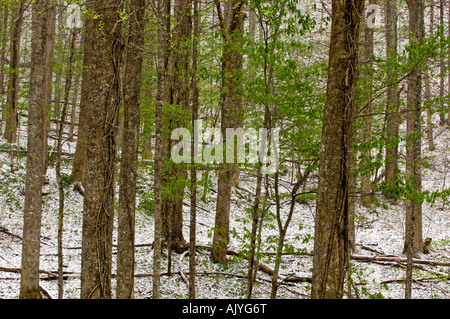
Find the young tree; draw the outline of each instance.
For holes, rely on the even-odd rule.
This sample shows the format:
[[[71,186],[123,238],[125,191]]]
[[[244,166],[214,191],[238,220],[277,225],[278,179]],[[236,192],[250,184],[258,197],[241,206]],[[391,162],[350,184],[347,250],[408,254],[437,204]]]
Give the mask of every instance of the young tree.
[[[316,207],[313,268],[311,298],[316,299],[340,299],[343,295],[343,286],[349,259],[348,221],[349,185],[349,174],[355,104],[356,72],[358,63],[358,41],[360,22],[364,0],[332,0],[332,21],[329,57],[329,67],[327,93],[321,142],[318,195]]]
[[[129,32],[128,34],[126,66],[124,80],[124,116],[123,139],[121,156],[120,171],[119,207],[118,216],[118,230],[117,271],[117,298],[124,299],[130,299],[134,298],[134,254],[135,232],[135,216],[137,171],[140,125],[140,102],[141,82],[143,58],[142,51],[144,42],[145,16],[145,0],[132,0],[130,4]]]
[[[112,237],[113,233],[116,150],[116,132],[118,123],[119,105],[119,76],[121,51],[120,34],[121,25],[119,14],[119,0],[97,0],[88,3],[87,7],[93,18],[88,24],[86,33],[90,43],[85,49],[91,60],[89,66],[89,91],[87,97],[88,105],[86,109],[88,119],[86,127],[86,150],[85,187],[82,240],[81,291],[81,299],[111,299]]]
[[[25,197],[22,254],[22,264],[20,294],[21,299],[42,299],[39,285],[40,245],[41,218],[42,212],[42,197],[43,175],[45,160],[43,152],[46,137],[46,96],[45,92],[51,84],[50,73],[53,42],[48,40],[49,31],[52,27],[54,12],[53,0],[35,1],[32,6],[32,44],[30,79],[28,131],[28,143]]]
[[[412,258],[415,254],[421,251],[423,252],[424,244],[422,236],[422,206],[420,195],[422,188],[422,182],[421,129],[421,122],[422,102],[421,98],[422,82],[422,77],[421,70],[416,67],[411,71],[407,81],[408,88],[407,101],[407,121],[406,144],[406,181],[409,190],[406,205],[405,242],[404,251],[407,255],[408,260],[407,269],[407,277],[405,295],[406,298],[411,298]],[[409,37],[410,41],[409,60],[416,61],[421,58],[418,54],[424,31],[424,9],[423,0],[407,0],[409,12]]]

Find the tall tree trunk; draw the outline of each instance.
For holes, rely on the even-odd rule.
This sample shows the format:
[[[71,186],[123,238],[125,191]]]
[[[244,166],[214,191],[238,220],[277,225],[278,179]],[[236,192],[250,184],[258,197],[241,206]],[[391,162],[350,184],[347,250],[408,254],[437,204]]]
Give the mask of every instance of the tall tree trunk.
[[[450,126],[450,94],[447,102],[448,108],[447,125]],[[450,3],[448,6],[448,20],[449,36],[450,34]],[[447,53],[447,58],[448,68],[450,71],[450,47],[449,50]],[[448,85],[450,88],[450,72],[448,72]]]
[[[374,51],[374,28],[369,25],[366,20],[364,38],[364,65],[366,69],[364,73],[364,96],[368,98],[362,113],[363,117],[362,130],[361,134],[362,136],[362,142],[364,146],[362,153],[362,159],[360,163],[360,170],[362,174],[361,179],[361,190],[362,204],[366,207],[370,207],[371,201],[371,173],[369,168],[371,160],[372,123],[372,102],[373,74],[372,70],[373,66],[372,56]],[[376,0],[369,0],[369,5],[376,4]],[[372,12],[367,12],[368,16],[372,14]]]
[[[398,120],[398,116],[399,105],[397,97],[397,91],[395,83],[396,79],[395,73],[390,62],[388,62],[387,68],[387,94],[386,117],[386,132],[385,167],[385,181],[387,182],[394,183],[397,176],[398,166],[398,141],[399,137]],[[396,37],[397,29],[396,6],[396,0],[386,1],[386,55],[388,61],[395,59],[397,51],[397,44]],[[386,197],[391,197],[388,193]]]
[[[167,70],[169,35],[168,35],[170,24],[170,0],[158,0],[157,3],[158,39],[157,68],[157,87],[155,113],[155,137],[154,192],[154,239],[153,250],[154,254],[153,263],[153,283],[152,290],[154,299],[160,299],[160,284],[161,262],[162,232],[162,171],[163,149],[163,106],[165,99],[167,88],[166,74]]]
[[[20,54],[21,46],[21,37],[23,21],[23,13],[25,6],[24,1],[20,1],[14,15],[11,33],[10,60],[10,68],[9,83],[7,101],[5,121],[5,125],[4,138],[10,143],[15,143],[17,138],[18,111],[17,110],[19,83]]]
[[[86,143],[87,137],[86,133],[89,120],[88,113],[89,102],[88,98],[90,90],[90,75],[89,71],[91,64],[91,56],[92,52],[90,48],[92,44],[92,40],[90,36],[87,36],[86,31],[84,31],[83,40],[84,53],[83,60],[83,68],[81,90],[79,115],[78,132],[77,140],[72,169],[71,178],[76,182],[84,183],[85,170],[86,166]]]
[[[196,227],[197,213],[196,209],[197,201],[197,170],[195,164],[195,154],[193,150],[191,156],[191,168],[190,172],[191,178],[191,188],[190,221],[189,252],[189,299],[196,299]],[[200,20],[199,13],[199,0],[193,0],[193,38],[192,71],[192,81],[191,85],[193,94],[192,95],[192,126],[193,128],[198,116],[199,94],[197,74],[198,64],[198,41],[200,34],[199,24]],[[191,150],[195,149],[195,140],[192,138],[191,146]]]
[[[169,79],[169,103],[175,107],[174,113],[164,112],[164,121],[163,125],[165,132],[164,149],[164,154],[169,158],[172,149],[175,145],[176,141],[171,141],[171,134],[172,130],[177,128],[186,127],[188,123],[190,106],[189,100],[190,94],[190,82],[189,78],[190,64],[190,47],[192,28],[192,0],[176,0],[176,26],[173,30],[174,34],[171,41],[171,50],[170,61],[171,75]],[[183,235],[183,201],[187,176],[187,169],[181,164],[175,165],[170,159],[164,165],[163,187],[171,189],[170,196],[164,196],[162,203],[163,231],[163,238],[169,249],[169,273],[171,266],[171,251],[174,250],[179,253],[185,251],[188,247]]]
[[[7,64],[7,51],[8,51],[7,47],[8,33],[9,11],[9,7],[6,3],[2,3],[2,11],[3,9],[2,16],[3,22],[2,26],[1,39],[2,37],[0,52],[0,95],[5,97],[6,93],[5,74],[6,73],[5,68]],[[0,116],[0,133],[1,135],[4,119],[5,121],[6,111],[5,104],[2,103],[2,108]]]
[[[411,184],[413,191],[419,194],[422,188],[421,183],[422,178],[421,169],[422,165],[421,158],[421,120],[422,102],[421,98],[422,80],[421,70],[413,69],[408,78],[407,111],[406,154],[406,182]],[[417,194],[409,194],[415,198],[408,198],[406,202],[406,219],[405,238],[404,253],[410,252],[409,247],[413,255],[423,250],[424,246],[422,236],[422,204],[418,201]],[[423,0],[407,0],[409,11],[409,23],[410,45],[414,46],[421,43],[424,31],[423,8]],[[414,61],[421,57],[413,54],[409,58]]]
[[[440,0],[439,6],[440,12],[439,22],[442,33],[441,37],[440,46],[440,63],[439,61],[440,69],[440,78],[439,97],[439,101],[440,109],[439,113],[440,117],[440,124],[444,126],[445,120],[444,104],[445,84],[445,70],[444,47],[445,36],[444,15],[444,0]]]
[[[48,85],[44,88],[45,116],[46,122],[44,135],[45,134],[43,149],[44,159],[43,175],[46,176],[49,163],[48,138],[51,126],[51,122],[49,117],[49,113],[52,103],[52,98],[53,90],[52,85]],[[54,48],[54,40],[56,28],[56,7],[52,12],[50,26],[46,31],[46,47],[51,51],[48,53],[52,59]],[[52,67],[46,69],[46,73],[45,75],[52,83],[53,72]]]
[[[222,13],[222,9],[219,0],[215,0],[216,5],[219,15],[219,21],[225,41],[223,50],[222,65],[221,102],[221,128],[223,139],[223,145],[226,145],[226,128],[242,128],[242,87],[238,71],[242,69],[242,54],[235,49],[240,37],[236,34],[242,31],[245,16],[244,5],[244,1],[234,0],[229,2],[231,7],[231,11],[229,20],[224,20]],[[235,164],[230,163],[222,163],[219,169],[218,176],[218,185],[216,209],[215,224],[211,256],[211,260],[216,263],[226,263],[226,257],[229,239],[229,225],[231,194],[232,178]]]
[[[424,75],[425,89],[425,95],[424,99],[427,104],[426,108],[427,114],[427,139],[429,146],[429,150],[432,151],[435,149],[433,134],[433,127],[432,116],[433,104],[431,100],[432,98],[431,91],[430,76],[430,72],[427,67]],[[434,5],[432,2],[430,5],[430,29],[429,34],[432,35],[434,31]]]
[[[85,189],[83,219],[82,246],[81,282],[81,299],[111,299],[112,236],[113,232],[116,152],[116,133],[118,121],[119,105],[119,96],[120,44],[119,40],[121,24],[119,14],[119,1],[115,0],[102,1],[98,0],[89,3],[88,8],[96,18],[90,21],[86,31],[90,44],[87,48],[91,61],[89,71],[90,90],[88,96],[88,125],[86,125],[86,154]]]
[[[135,232],[135,216],[137,171],[140,127],[140,107],[141,83],[143,59],[142,52],[144,41],[145,19],[145,0],[133,0],[130,7],[132,12],[130,18],[127,56],[124,83],[124,117],[123,138],[120,171],[120,179],[118,225],[117,278],[117,298],[124,299],[134,299],[134,254]]]
[[[358,62],[358,40],[360,25],[360,18],[364,4],[364,0],[332,0],[332,21],[327,92],[321,146],[319,170],[319,184],[316,211],[312,287],[311,298],[316,299],[340,299],[343,295],[343,286],[349,259],[348,217],[349,211],[349,176],[351,160],[351,152],[355,106],[356,73]]]
[[[55,83],[54,112],[54,117],[57,122],[60,118],[60,107],[62,95],[63,88],[62,81],[64,71],[65,53],[66,46],[65,35],[65,27],[64,14],[65,10],[64,5],[64,0],[59,0],[59,9],[58,22],[57,43],[60,47],[60,55],[58,60],[57,58],[57,64],[55,78]]]
[[[43,149],[45,143],[46,111],[45,92],[51,84],[48,71],[51,67],[52,44],[47,39],[52,23],[54,6],[51,0],[33,2],[32,13],[32,44],[29,99],[28,136],[28,143],[24,216],[22,254],[22,264],[20,294],[20,299],[41,299],[39,280],[41,219],[42,211],[42,194],[44,162]]]
[[[61,167],[62,141],[64,133],[64,127],[65,119],[69,102],[73,73],[76,38],[77,36],[77,30],[74,28],[71,33],[70,48],[68,67],[66,74],[65,92],[63,105],[58,124],[56,144],[56,162],[55,167],[57,179],[59,196],[58,232],[58,298],[63,299],[64,292],[63,287],[63,238],[64,216],[64,205],[65,198],[63,180],[62,182]]]

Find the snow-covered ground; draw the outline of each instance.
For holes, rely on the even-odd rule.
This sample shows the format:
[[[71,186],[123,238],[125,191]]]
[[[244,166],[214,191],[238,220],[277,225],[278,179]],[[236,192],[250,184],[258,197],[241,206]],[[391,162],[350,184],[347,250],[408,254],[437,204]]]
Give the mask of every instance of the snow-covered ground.
[[[0,226],[4,231],[0,231],[0,268],[20,268],[22,227],[25,178],[25,157],[16,157],[12,161],[7,153],[0,151]],[[358,218],[356,231],[357,255],[370,256],[402,256],[404,232],[404,206],[400,200],[397,205],[390,205],[380,196],[381,206],[368,209],[357,205]],[[211,264],[208,251],[199,251],[197,255],[197,282],[198,298],[245,298],[247,262],[230,257],[228,266]],[[403,298],[405,270],[403,262],[354,261],[353,282],[358,292],[352,294],[362,298],[380,297],[389,298]],[[64,243],[64,259],[65,271],[75,273],[65,283],[65,298],[79,298],[80,292],[81,245],[83,198],[71,187],[66,188]],[[44,187],[44,206],[42,220],[41,270],[57,273],[57,227],[58,195],[54,167],[50,167],[47,176],[50,183]],[[423,236],[432,238],[431,252],[419,258],[450,263],[450,209],[439,200],[433,206],[427,203],[423,204]],[[436,150],[430,153],[424,144],[424,156],[430,164],[430,168],[424,170],[423,190],[442,190],[450,186],[450,133],[448,129],[436,129]],[[252,203],[255,184],[253,179],[243,174],[239,194],[233,192],[233,198],[230,229],[234,230],[231,236],[230,250],[242,251],[245,229],[250,229],[249,215],[245,211]],[[445,279],[438,278],[450,276],[449,267],[423,265],[415,268],[414,277],[417,281],[413,284],[413,298],[450,298],[450,283]],[[307,253],[313,250],[314,220],[314,200],[295,205],[295,213],[287,234],[287,243],[298,249],[306,249]],[[163,298],[186,298],[188,293],[187,277],[188,273],[188,256],[173,253],[173,276],[162,276],[161,293]],[[135,288],[136,298],[151,298],[153,253],[151,247],[143,245],[136,248],[136,281]],[[215,192],[210,192],[205,201],[199,201],[197,233],[198,245],[210,245],[215,209]],[[285,255],[280,271],[282,275],[311,276],[312,258],[306,255]],[[150,244],[153,240],[153,217],[138,209],[136,220],[136,244]],[[19,273],[0,271],[0,298],[18,298],[20,285]],[[280,286],[277,298],[309,298],[310,283],[294,283]],[[262,235],[262,251],[273,251],[271,240],[278,235],[275,220],[268,215]],[[271,289],[270,276],[259,271],[258,282],[254,289],[254,298],[269,298]],[[151,179],[145,169],[141,168],[138,200],[151,190]],[[41,285],[53,298],[57,298],[57,280],[42,273]],[[184,220],[185,239],[189,239],[189,206],[185,205]],[[260,261],[273,269],[274,257],[267,256]],[[74,152],[74,143],[65,145],[65,151]],[[167,257],[163,257],[162,272],[166,272]],[[23,127],[19,145],[25,146]],[[64,169],[66,174],[70,174],[70,161]],[[11,162],[15,169],[11,173]],[[113,278],[113,295],[115,282]]]

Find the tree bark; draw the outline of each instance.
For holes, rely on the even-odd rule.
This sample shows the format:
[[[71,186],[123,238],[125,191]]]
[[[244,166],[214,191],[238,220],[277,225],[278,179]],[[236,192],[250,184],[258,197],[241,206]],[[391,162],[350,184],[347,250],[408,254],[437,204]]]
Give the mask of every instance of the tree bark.
[[[440,124],[444,126],[445,120],[444,102],[445,86],[445,65],[444,52],[443,48],[444,48],[445,35],[444,16],[444,0],[440,0],[439,5],[440,12],[439,21],[440,26],[442,33],[440,43],[440,59],[439,63],[440,67],[440,76],[439,97],[439,101],[440,109],[439,113],[440,117]]]
[[[1,46],[0,59],[0,68],[1,66],[0,75],[0,93],[3,97],[7,94],[5,89],[6,85],[5,80],[5,67],[7,64],[7,53],[8,51],[7,46],[8,34],[9,12],[9,6],[5,3],[3,3],[2,8],[2,19],[3,21],[1,38],[2,38]],[[0,116],[1,117],[0,122],[0,134],[1,134],[6,114],[6,109],[2,102],[2,108]]]
[[[358,64],[358,40],[360,25],[360,18],[364,4],[364,0],[332,0],[332,21],[327,92],[322,135],[319,171],[319,183],[316,210],[312,287],[311,298],[316,299],[340,299],[343,295],[343,286],[349,259],[348,217],[349,211],[349,173],[351,161],[351,152],[355,106],[356,71]]]
[[[361,179],[361,197],[363,206],[370,207],[371,203],[371,172],[370,168],[371,158],[372,124],[372,101],[373,79],[373,75],[372,71],[373,65],[372,56],[374,52],[374,28],[369,26],[366,20],[364,36],[364,65],[366,69],[364,73],[364,96],[367,97],[367,102],[362,113],[363,117],[362,130],[361,134],[362,136],[363,149],[362,154],[362,159],[360,163]],[[376,4],[376,0],[369,0],[369,5]],[[367,12],[368,16],[373,12]]]
[[[432,97],[431,92],[430,76],[430,72],[427,67],[424,75],[425,89],[425,95],[424,97],[426,105],[427,117],[427,139],[430,151],[433,151],[435,148],[433,134],[433,129],[432,114],[433,104],[431,101]],[[434,31],[434,6],[432,2],[430,5],[430,27],[429,34],[432,35]]]
[[[166,82],[166,78],[168,55],[168,45],[169,38],[168,34],[170,25],[170,1],[166,0],[158,0],[156,13],[158,24],[158,29],[157,33],[158,39],[157,66],[157,85],[155,115],[155,134],[154,195],[154,240],[153,249],[154,253],[153,264],[153,283],[152,287],[153,299],[160,299],[161,257],[162,237],[162,170],[163,148],[163,106],[165,99],[167,89]]]
[[[74,181],[84,183],[85,170],[86,164],[86,141],[87,137],[86,132],[89,120],[88,113],[90,85],[89,71],[91,64],[91,56],[92,52],[90,48],[92,44],[92,40],[89,36],[88,37],[85,30],[83,37],[84,54],[83,59],[83,68],[81,90],[79,115],[78,134],[75,153],[73,163],[71,177]]]
[[[89,3],[88,8],[97,18],[90,20],[86,31],[90,44],[87,48],[91,61],[89,71],[89,78],[90,88],[87,96],[88,106],[86,110],[89,121],[86,127],[86,168],[84,185],[85,189],[83,219],[81,279],[81,299],[111,299],[111,291],[112,237],[113,232],[116,150],[116,133],[118,121],[119,103],[119,91],[120,49],[121,45],[119,39],[121,25],[119,14],[119,1],[115,0],[102,1],[98,0]]]
[[[385,158],[385,181],[387,182],[394,183],[397,177],[398,163],[398,142],[399,138],[398,117],[399,104],[398,102],[395,81],[396,83],[396,78],[395,73],[389,61],[393,61],[396,57],[397,49],[396,33],[397,33],[396,0],[386,1],[386,54],[388,62],[387,69],[387,85],[386,126],[386,141]],[[388,193],[386,196],[392,198]]]
[[[412,190],[409,195],[406,201],[406,213],[404,253],[413,255],[423,250],[424,244],[422,237],[422,205],[419,198],[422,186],[422,177],[421,170],[422,166],[421,155],[421,136],[422,132],[421,127],[421,117],[422,107],[421,103],[422,75],[420,69],[413,69],[408,78],[407,111],[406,154],[406,183],[410,185]],[[410,45],[415,46],[422,42],[424,30],[423,0],[407,0],[409,11],[409,27]],[[421,58],[413,54],[409,58],[412,60]]]
[[[51,84],[48,71],[51,67],[52,44],[47,38],[52,25],[54,5],[51,0],[33,2],[32,11],[32,44],[30,78],[28,132],[28,144],[25,198],[22,252],[22,266],[20,292],[20,299],[42,299],[39,285],[40,239],[42,207],[42,197],[43,175],[45,160],[43,152],[46,136],[46,100],[45,92]]]
[[[117,276],[117,298],[122,299],[134,299],[134,260],[135,226],[136,188],[140,125],[140,103],[142,68],[143,62],[142,49],[144,42],[145,16],[145,0],[133,0],[130,5],[131,11],[128,40],[128,47],[124,83],[124,117],[123,138],[120,171],[120,179],[118,225]]]
[[[17,103],[19,87],[19,77],[21,41],[21,37],[23,21],[23,13],[25,6],[24,1],[20,1],[14,15],[11,33],[10,66],[9,83],[7,99],[4,138],[10,143],[15,143],[17,138],[17,128],[18,120]]]
[[[190,172],[191,178],[191,196],[190,219],[189,254],[189,299],[196,299],[196,227],[197,213],[196,209],[197,203],[197,169],[194,164],[195,160],[195,153],[192,151],[191,156],[191,168]],[[197,71],[198,67],[198,39],[200,35],[199,22],[200,22],[199,11],[199,0],[193,0],[193,32],[192,77],[191,85],[193,94],[192,97],[192,109],[191,124],[193,128],[198,117],[199,95]],[[194,143],[196,142],[192,138],[191,145],[191,149],[193,151],[195,146]]]
[[[168,158],[170,158],[171,149],[175,146],[176,142],[171,140],[171,133],[173,129],[184,127],[188,124],[190,105],[189,99],[190,95],[190,82],[189,78],[190,64],[190,45],[192,29],[192,0],[176,0],[176,26],[173,31],[174,32],[171,43],[169,62],[170,67],[168,81],[168,103],[174,107],[164,113],[164,155]],[[183,201],[187,176],[187,169],[181,164],[176,165],[170,159],[164,164],[163,187],[171,190],[169,195],[164,196],[162,202],[163,234],[163,239],[169,250],[169,270],[171,265],[171,251],[173,250],[180,253],[188,249],[188,245],[185,240],[183,234]]]
[[[231,11],[229,20],[224,20],[222,13],[222,9],[219,0],[215,0],[216,5],[219,16],[219,21],[225,41],[223,50],[222,63],[221,102],[221,128],[223,139],[223,145],[226,145],[226,128],[242,128],[242,85],[240,81],[239,71],[242,70],[242,54],[235,48],[239,40],[237,33],[242,32],[245,16],[244,5],[244,1],[235,0],[230,1]],[[215,263],[226,263],[227,260],[226,253],[229,240],[229,224],[232,178],[235,165],[230,163],[222,163],[219,169],[218,176],[218,185],[215,224],[213,239],[213,245],[211,253],[211,260]]]

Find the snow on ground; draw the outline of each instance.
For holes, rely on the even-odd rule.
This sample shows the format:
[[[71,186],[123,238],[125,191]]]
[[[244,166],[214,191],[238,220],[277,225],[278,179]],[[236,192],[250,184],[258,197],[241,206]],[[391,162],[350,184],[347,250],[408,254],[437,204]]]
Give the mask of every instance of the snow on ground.
[[[16,157],[12,161],[7,153],[0,152],[0,227],[8,232],[0,232],[0,268],[21,268],[21,241],[22,227],[25,178],[25,157]],[[391,205],[379,196],[381,206],[367,209],[357,205],[358,218],[356,231],[357,255],[372,256],[402,256],[404,232],[404,207],[402,203]],[[208,252],[199,250],[197,256],[197,270],[199,274],[197,280],[198,298],[245,298],[246,280],[247,262],[230,257],[229,266],[211,264]],[[404,263],[355,261],[352,273],[353,284],[359,298],[404,298]],[[65,271],[74,273],[65,283],[65,298],[79,298],[80,290],[81,248],[83,198],[71,187],[66,188],[64,243],[64,259]],[[47,176],[50,183],[44,187],[44,204],[42,222],[41,269],[57,273],[57,227],[58,195],[54,167],[50,167]],[[423,259],[450,262],[450,209],[439,200],[433,205],[425,203],[423,207],[423,226],[424,238],[429,236],[433,240],[430,254],[419,256]],[[430,169],[424,169],[423,188],[427,190],[442,190],[450,186],[450,133],[448,129],[438,129],[436,133],[436,150],[430,153],[424,145],[424,158],[430,162]],[[243,249],[244,228],[250,229],[249,215],[244,211],[251,206],[255,184],[252,178],[243,175],[239,194],[233,192],[233,198],[230,229],[234,230],[231,236],[230,249],[236,251]],[[416,280],[413,286],[413,298],[450,298],[450,284],[439,276],[450,276],[448,267],[422,265],[413,272]],[[295,213],[286,238],[295,249],[305,249],[308,253],[313,250],[314,220],[314,200],[296,205]],[[188,256],[173,253],[173,276],[162,276],[161,293],[162,298],[187,298]],[[150,246],[136,247],[136,281],[135,288],[136,298],[151,298],[152,276],[153,253]],[[211,192],[204,201],[199,200],[197,231],[198,245],[211,245],[211,230],[214,224],[215,193]],[[312,260],[310,256],[288,255],[283,257],[281,275],[311,276]],[[153,217],[138,209],[136,219],[136,244],[150,244],[153,240]],[[0,271],[0,298],[18,298],[20,283],[18,273]],[[280,286],[277,298],[309,298],[310,283],[296,283]],[[274,217],[269,215],[266,221],[262,236],[262,251],[273,251],[270,239],[276,238],[278,234]],[[258,272],[258,283],[254,289],[254,298],[269,298],[271,290],[270,277],[264,273]],[[57,281],[42,273],[41,285],[53,298],[57,297]],[[151,179],[144,169],[141,176],[138,200],[151,190]],[[189,206],[186,204],[184,213],[185,239],[189,238]],[[274,264],[274,256],[266,256],[260,261],[272,268]],[[76,145],[67,143],[64,151],[73,152]],[[162,272],[167,272],[167,258],[163,257]],[[23,148],[26,144],[22,128],[20,144]],[[70,174],[70,160],[63,172]],[[11,162],[15,168],[11,173]],[[287,212],[288,204],[282,209]],[[113,278],[113,294],[115,283]]]

